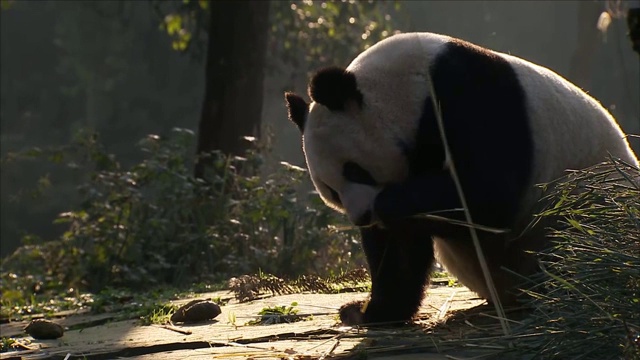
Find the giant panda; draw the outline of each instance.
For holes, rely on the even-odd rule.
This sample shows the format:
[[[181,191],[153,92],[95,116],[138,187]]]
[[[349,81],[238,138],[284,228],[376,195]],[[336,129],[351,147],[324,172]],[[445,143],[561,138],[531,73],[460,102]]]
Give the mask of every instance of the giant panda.
[[[637,166],[638,162],[617,122],[597,101],[553,71],[513,56],[497,52],[451,37],[430,33],[406,33],[392,36],[379,42],[357,56],[347,68],[330,67],[319,70],[310,81],[308,92],[311,103],[292,93],[285,94],[289,118],[301,131],[305,159],[312,182],[326,204],[345,214],[352,223],[359,227],[372,281],[369,301],[345,304],[340,310],[341,321],[348,325],[411,321],[421,304],[435,257],[462,283],[482,297],[491,299],[468,228],[419,216],[423,214],[436,214],[450,219],[465,220],[459,195],[451,173],[451,162],[455,166],[473,223],[504,230],[500,232],[479,231],[480,243],[501,303],[512,304],[518,299],[516,289],[522,278],[539,270],[532,252],[549,246],[542,226],[529,227],[541,196],[540,184],[562,177],[567,169],[581,169],[605,161],[610,155]],[[431,88],[442,119],[451,157],[447,158],[439,131]]]

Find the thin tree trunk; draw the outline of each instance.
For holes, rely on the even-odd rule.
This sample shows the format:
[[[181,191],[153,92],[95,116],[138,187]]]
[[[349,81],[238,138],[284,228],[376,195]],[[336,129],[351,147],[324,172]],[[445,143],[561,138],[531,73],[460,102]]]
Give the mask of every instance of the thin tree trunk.
[[[578,10],[577,17],[577,46],[571,58],[569,74],[569,79],[585,90],[590,90],[592,74],[592,64],[598,47],[600,46],[597,26],[598,18],[603,9],[601,2],[591,1],[581,1],[577,6]]]
[[[195,177],[202,178],[209,162],[206,156],[202,155],[215,150],[219,150],[226,154],[242,155],[250,143],[242,139],[245,136],[259,136],[263,97],[263,82],[269,26],[269,13],[270,1],[260,1],[234,0],[236,1],[211,1],[209,32],[205,77],[205,93],[198,131],[197,160],[194,171]]]

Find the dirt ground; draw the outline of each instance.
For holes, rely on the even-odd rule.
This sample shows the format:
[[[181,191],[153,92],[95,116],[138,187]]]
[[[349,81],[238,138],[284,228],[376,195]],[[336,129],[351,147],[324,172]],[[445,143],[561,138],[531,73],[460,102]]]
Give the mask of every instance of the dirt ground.
[[[144,360],[151,359],[314,359],[337,358],[418,359],[432,360],[466,358],[486,354],[486,349],[468,348],[463,341],[465,332],[476,332],[484,326],[495,328],[498,322],[488,314],[493,309],[465,287],[432,286],[428,291],[417,321],[413,326],[369,330],[340,326],[337,316],[340,305],[349,301],[367,298],[367,293],[323,294],[303,293],[268,297],[245,303],[238,303],[228,291],[200,294],[196,298],[214,298],[231,299],[222,309],[222,313],[211,321],[184,326],[156,325],[142,326],[138,320],[114,321],[116,314],[101,314],[97,315],[67,313],[53,320],[65,327],[73,326],[75,330],[67,330],[61,339],[42,341],[27,336],[19,338],[25,345],[25,351],[0,354],[0,359],[108,359],[124,358]],[[291,323],[264,325],[252,325],[248,323],[259,318],[258,312],[265,307],[280,305],[290,305],[295,302],[303,320]],[[27,322],[14,322],[0,325],[2,337],[27,335],[22,330]],[[193,299],[184,299],[176,302],[179,306]]]

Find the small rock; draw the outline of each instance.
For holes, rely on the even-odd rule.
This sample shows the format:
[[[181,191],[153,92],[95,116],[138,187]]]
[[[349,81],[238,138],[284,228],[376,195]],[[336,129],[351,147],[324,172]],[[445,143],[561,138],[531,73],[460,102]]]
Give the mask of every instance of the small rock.
[[[25,328],[24,331],[35,339],[42,340],[47,340],[61,338],[64,334],[64,330],[62,326],[49,320],[43,319],[32,320]]]
[[[171,322],[177,323],[175,322],[192,323],[213,319],[221,313],[220,307],[216,304],[207,300],[193,300],[178,309],[171,317]]]

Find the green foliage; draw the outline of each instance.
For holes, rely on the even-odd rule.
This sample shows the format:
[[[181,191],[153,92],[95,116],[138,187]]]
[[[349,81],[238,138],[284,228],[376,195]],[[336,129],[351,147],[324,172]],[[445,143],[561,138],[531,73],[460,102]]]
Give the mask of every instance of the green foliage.
[[[246,325],[264,325],[295,322],[303,320],[310,316],[298,316],[299,310],[295,307],[299,306],[297,302],[293,302],[290,306],[284,305],[275,305],[271,307],[265,307],[259,311],[260,319],[251,321]]]
[[[48,243],[41,246],[28,245],[20,248],[12,258],[15,262],[9,266],[2,265],[3,271],[0,275],[0,291],[2,295],[0,302],[0,318],[7,319],[17,319],[38,314],[50,315],[65,310],[74,310],[86,308],[93,301],[93,297],[89,294],[79,292],[77,288],[69,287],[59,279],[53,268],[43,272],[41,266],[44,261],[50,261],[55,264],[50,253],[57,254]]]
[[[541,254],[542,274],[532,280],[540,285],[528,290],[532,300],[528,305],[535,309],[527,324],[516,331],[518,351],[535,353],[546,359],[580,358],[585,359],[640,359],[640,310],[640,169],[619,160],[611,160],[606,163],[572,173],[547,187],[549,191],[547,198],[552,203],[542,213],[541,218],[558,220],[552,234],[555,246]]]
[[[451,276],[448,272],[444,271],[434,271],[431,273],[431,277],[434,278],[448,278]]]
[[[192,127],[199,115],[203,85],[202,66],[172,50],[167,44],[167,36],[156,29],[158,24],[147,1],[75,1],[40,0],[36,1],[13,1],[10,10],[0,12],[3,31],[0,32],[2,73],[0,77],[0,133],[1,155],[27,148],[39,147],[41,151],[49,151],[48,147],[71,143],[78,129],[90,129],[99,133],[107,152],[115,155],[122,166],[128,167],[142,160],[141,153],[133,144],[148,133],[166,135],[175,127]],[[41,156],[22,161],[2,164],[0,171],[0,237],[2,241],[0,256],[7,256],[16,248],[25,232],[49,239],[62,233],[65,224],[52,224],[51,218],[81,201],[75,188],[83,181],[84,170],[61,166]],[[51,187],[35,187],[40,178],[51,183]],[[10,71],[17,68],[25,70],[20,72]]]
[[[237,319],[236,316],[234,312],[230,311],[228,314],[228,320],[229,324],[234,325],[232,326],[237,327],[236,323]]]
[[[128,168],[143,159],[132,144],[147,133],[167,134],[173,126],[192,127],[199,114],[202,89],[202,66],[172,50],[168,43],[190,40],[188,46],[174,45],[191,54],[203,56],[210,3],[197,0],[158,0],[126,2],[105,2],[23,1],[3,0],[2,4],[11,4],[10,10],[1,13],[3,26],[10,30],[2,32],[2,46],[12,50],[2,52],[0,116],[2,153],[38,146],[41,151],[51,151],[47,147],[70,143],[78,129],[87,128],[100,133],[106,152],[117,156],[120,166]],[[385,14],[393,14],[394,2],[331,2],[273,1],[271,15],[274,26],[269,46],[271,66],[287,64],[287,69],[301,74],[328,61],[343,64],[369,43],[382,36],[383,29],[392,34],[391,21],[387,21]],[[4,163],[0,172],[2,207],[0,234],[3,244],[0,254],[5,256],[16,247],[25,232],[49,239],[63,231],[64,223],[52,224],[50,218],[81,200],[76,190],[84,174],[81,169],[60,166],[42,156],[25,161]],[[14,36],[25,23],[35,24],[19,37]],[[361,38],[372,21],[376,22],[365,42]],[[59,154],[48,152],[54,161],[60,161]],[[321,50],[332,57],[316,58]],[[28,69],[22,73],[10,72],[12,68]],[[322,26],[314,27],[318,22],[320,16],[324,18]],[[328,24],[336,30],[330,38]],[[348,22],[349,16],[358,20],[353,24]],[[290,25],[286,28],[281,26],[283,20]],[[181,17],[178,30],[176,16]],[[291,45],[285,50],[284,40]]]
[[[32,275],[19,277],[15,274],[3,272],[1,289],[3,296],[0,301],[1,319],[6,320],[21,320],[30,319],[35,315],[53,316],[62,310],[89,311],[96,313],[114,312],[116,320],[140,319],[142,323],[156,323],[164,321],[164,316],[171,313],[174,308],[169,301],[196,296],[202,290],[198,285],[190,287],[186,290],[164,285],[141,292],[136,289],[117,288],[107,287],[94,294],[88,293],[81,293],[76,289],[64,289],[63,284],[45,284],[35,281],[36,277]],[[206,291],[220,290],[224,287],[223,283],[209,285]],[[222,306],[228,302],[228,298],[215,297],[212,301]]]
[[[171,315],[177,311],[179,307],[177,305],[166,303],[154,303],[144,307],[141,312],[140,321],[141,325],[164,324],[169,323]]]
[[[15,0],[0,0],[0,10],[4,10],[2,11],[8,10],[12,7]]]
[[[181,52],[190,52],[197,58],[201,59],[204,53],[204,40],[206,32],[207,19],[206,12],[209,8],[209,0],[175,0],[171,1],[161,0],[150,0],[152,7],[157,15],[160,19],[160,29],[168,35],[171,41],[171,46],[173,50]]]
[[[280,306],[266,307],[261,310],[258,314],[261,315],[293,315],[297,314],[299,310],[295,308],[298,305],[297,302],[294,302],[289,306],[284,305]]]
[[[250,301],[256,299],[258,295],[265,292],[269,292],[274,295],[279,294],[287,294],[304,292],[325,293],[337,293],[347,291],[351,292],[356,291],[370,291],[371,285],[369,274],[365,268],[361,267],[352,269],[348,271],[341,271],[338,275],[332,274],[325,278],[320,277],[316,275],[302,275],[294,279],[284,279],[271,274],[267,274],[262,271],[255,275],[243,275],[238,277],[234,277],[229,280],[228,287],[234,293],[237,300],[241,302]]]
[[[4,337],[3,335],[0,340],[0,352],[7,352],[15,349],[16,341],[15,339],[8,337]]]
[[[117,320],[133,319],[139,319],[141,324],[145,325],[156,324],[164,324],[179,307],[171,302],[172,301],[196,296],[197,288],[190,288],[186,291],[165,285],[156,288],[141,292],[136,289],[114,288],[108,287],[96,294],[86,295],[88,298],[87,304],[90,308],[91,312],[98,313],[110,312],[115,313]],[[212,300],[219,304],[224,304],[228,299],[217,298]],[[221,288],[220,283],[216,287]]]
[[[145,155],[143,160],[127,169],[100,146],[95,136],[79,136],[73,144],[62,149],[43,150],[29,156],[50,156],[51,151],[60,152],[63,163],[71,162],[87,171],[86,180],[78,189],[82,199],[80,207],[61,213],[55,222],[67,225],[67,229],[59,239],[24,246],[2,262],[3,272],[21,280],[31,276],[46,288],[102,289],[106,286],[148,288],[164,284],[183,287],[193,283],[217,281],[240,273],[255,272],[259,270],[286,275],[297,275],[308,272],[329,273],[336,267],[348,268],[352,263],[351,251],[358,246],[354,233],[336,231],[328,225],[337,223],[341,220],[314,196],[309,202],[294,189],[307,175],[303,169],[285,163],[275,173],[262,177],[256,175],[263,160],[257,147],[250,150],[245,157],[230,157],[214,152],[214,166],[206,175],[206,181],[191,177],[192,162],[190,158],[194,137],[193,132],[176,128],[168,138],[150,135],[138,143]],[[28,285],[2,290],[18,292],[15,297],[28,294]],[[12,154],[14,160],[21,156]]]
[[[328,65],[345,66],[358,53],[394,33],[392,17],[400,8],[400,0],[376,1],[356,1],[352,0],[330,1],[319,1],[300,0],[296,1],[273,1],[272,35],[269,47],[281,55],[276,58],[297,68],[312,69]]]
[[[456,279],[452,279],[454,278],[450,279],[449,278],[447,285],[449,287],[460,287],[463,285]]]
[[[479,333],[470,332],[453,344],[447,337],[442,343],[489,349],[485,355],[491,358],[512,359],[590,359],[597,360],[612,359],[640,360],[640,354],[640,232],[640,169],[617,159],[610,160],[586,169],[573,171],[566,176],[543,186],[545,192],[538,224],[550,231],[553,247],[537,253],[542,271],[530,277],[521,287],[529,297],[521,305],[508,312],[512,325],[510,334],[505,335],[498,326],[483,326]]]
[[[297,69],[313,69],[325,65],[345,65],[356,54],[384,38],[394,33],[392,17],[400,8],[400,0],[384,0],[380,1],[364,0],[339,0],[317,1],[305,0],[283,1],[271,1],[271,34],[268,47],[273,54],[268,59],[292,66]],[[205,14],[209,11],[208,0],[178,0],[168,1],[152,0],[153,7],[161,20],[160,28],[170,37],[172,49],[182,52],[190,52],[201,59],[205,45],[204,41],[208,23]],[[272,62],[271,67],[278,65]]]

